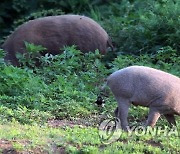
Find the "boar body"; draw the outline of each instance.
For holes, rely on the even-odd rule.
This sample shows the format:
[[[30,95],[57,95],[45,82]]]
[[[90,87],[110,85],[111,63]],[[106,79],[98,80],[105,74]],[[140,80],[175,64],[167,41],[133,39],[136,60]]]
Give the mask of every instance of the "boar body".
[[[116,116],[121,119],[121,124],[122,128],[126,130],[128,126],[128,122],[127,120],[128,114],[128,110],[131,104],[138,106],[138,105],[150,108],[148,118],[146,124],[148,126],[154,127],[160,115],[164,115],[168,121],[171,125],[175,125],[175,121],[174,114],[180,115],[180,96],[179,98],[180,90],[180,78],[165,72],[155,69],[147,67],[141,66],[132,66],[120,70],[115,72],[108,77],[107,83],[115,97],[118,103],[118,107],[115,111]]]
[[[78,49],[84,52],[95,51],[97,48],[104,55],[108,46],[113,47],[107,33],[100,25],[93,20],[87,17],[78,15],[62,15],[60,16],[52,16],[35,19],[23,24],[16,29],[14,33],[12,33],[4,43],[1,47],[8,53],[4,60],[10,61],[13,65],[18,65],[18,61],[16,57],[16,52],[22,53],[26,52],[25,49],[24,41],[37,45],[41,45],[48,49],[41,54],[49,53],[55,55],[61,53],[63,47],[66,46],[76,45]]]

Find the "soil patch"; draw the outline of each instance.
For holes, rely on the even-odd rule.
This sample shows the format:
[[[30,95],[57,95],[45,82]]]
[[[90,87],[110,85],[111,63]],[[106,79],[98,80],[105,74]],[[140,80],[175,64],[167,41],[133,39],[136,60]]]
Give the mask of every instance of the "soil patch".
[[[10,141],[6,140],[0,140],[0,149],[2,153],[3,154],[17,154],[18,153],[13,147]]]

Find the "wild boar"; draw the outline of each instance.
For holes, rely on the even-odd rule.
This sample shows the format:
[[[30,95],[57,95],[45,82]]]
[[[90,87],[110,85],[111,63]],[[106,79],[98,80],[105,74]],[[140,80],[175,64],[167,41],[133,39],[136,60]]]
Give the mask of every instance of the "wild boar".
[[[116,99],[118,103],[118,107],[115,111],[116,116],[120,119],[122,129],[127,130],[128,124],[128,119],[127,121],[128,114],[128,110],[131,104],[136,106],[141,105],[139,106],[149,107],[149,111],[148,118],[146,122],[146,126],[154,127],[160,115],[164,115],[168,122],[172,125],[176,125],[175,119],[174,115],[180,115],[180,96],[179,98],[180,90],[180,78],[165,72],[155,69],[149,67],[139,66],[131,66],[126,68],[119,70],[111,74],[107,79],[107,84],[110,88]]]
[[[88,17],[77,15],[62,15],[58,16],[52,16],[35,19],[23,24],[16,29],[8,38],[1,47],[7,52],[7,56],[5,57],[5,61],[10,61],[14,65],[19,65],[16,55],[17,52],[22,53],[26,52],[24,42],[34,43],[36,45],[41,45],[48,49],[42,53],[43,55],[47,53],[54,54],[52,55],[60,54],[63,50],[59,50],[66,46],[76,45],[78,49],[84,52],[94,51],[99,48],[100,53],[105,54],[108,47],[113,48],[109,37],[105,30],[96,22]]]

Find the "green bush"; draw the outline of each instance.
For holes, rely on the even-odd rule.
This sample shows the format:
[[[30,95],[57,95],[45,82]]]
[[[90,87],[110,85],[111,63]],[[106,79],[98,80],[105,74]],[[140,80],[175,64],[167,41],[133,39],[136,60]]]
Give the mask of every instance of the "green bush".
[[[176,0],[175,1],[171,0],[167,1],[150,1],[152,0],[144,1],[139,0],[132,3],[130,3],[127,1],[123,1],[119,4],[114,4],[109,7],[109,11],[112,15],[109,14],[109,19],[105,19],[104,24],[105,27],[108,31],[112,37],[116,47],[118,48],[118,52],[132,53],[136,54],[149,53],[154,53],[161,48],[165,46],[170,46],[178,51],[180,50],[179,41],[180,43],[180,36],[179,38],[180,29],[179,31],[180,23],[179,19],[180,13],[180,2]]]
[[[151,67],[158,69],[165,70],[163,71],[169,72],[175,75],[180,76],[180,67],[179,69],[180,62],[180,58],[177,54],[177,51],[168,46],[166,47],[161,48],[155,53],[157,54],[143,54],[139,56],[133,55],[121,55],[116,58],[115,59],[112,63],[111,65],[112,67],[112,71],[110,72],[113,72],[117,70],[128,66],[135,65],[139,65]]]
[[[49,112],[53,115],[59,118],[81,117],[92,113],[97,111],[96,107],[93,102],[94,102],[99,91],[98,87],[102,84],[103,80],[109,71],[105,68],[104,64],[100,62],[101,56],[97,50],[95,53],[89,53],[83,54],[78,50],[73,47],[68,47],[64,49],[64,54],[54,56],[46,54],[45,56],[38,58],[40,63],[40,67],[35,67],[34,56],[44,47],[36,46],[32,44],[26,44],[28,51],[32,51],[27,55],[19,55],[21,62],[23,62],[22,68],[13,67],[13,66],[4,65],[0,72],[0,101],[3,106],[12,109],[15,115],[19,107],[27,108],[29,110],[37,110],[41,112]]]
[[[4,64],[0,65],[1,68],[0,73],[0,104],[3,108],[0,111],[5,118],[10,119],[14,118],[19,121],[25,123],[35,121],[37,118],[46,120],[50,117],[55,117],[59,119],[69,118],[86,117],[90,115],[98,113],[100,110],[95,106],[94,102],[100,91],[100,86],[104,85],[104,79],[111,73],[122,68],[133,65],[144,65],[160,69],[171,73],[180,76],[180,59],[175,50],[168,46],[160,49],[156,54],[144,54],[139,56],[131,55],[119,55],[113,62],[108,64],[111,69],[107,69],[102,61],[103,56],[97,51],[93,54],[92,52],[83,54],[73,46],[64,48],[64,53],[60,55],[55,55],[55,56],[47,54],[44,56],[40,56],[37,58],[37,53],[45,49],[41,46],[35,46],[35,45],[26,43],[26,47],[29,53],[24,55],[18,55],[23,65],[19,68]],[[113,97],[109,97],[103,112],[105,115],[113,112],[114,107],[116,104]],[[132,117],[136,117],[137,113],[132,110]],[[35,66],[38,58],[39,66]],[[1,60],[4,54],[2,51]],[[23,120],[24,113],[26,115]]]

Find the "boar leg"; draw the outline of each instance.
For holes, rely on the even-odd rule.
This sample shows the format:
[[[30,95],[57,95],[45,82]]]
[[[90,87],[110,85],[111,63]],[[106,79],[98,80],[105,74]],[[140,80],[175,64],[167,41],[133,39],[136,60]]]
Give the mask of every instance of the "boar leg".
[[[119,110],[117,112],[118,118],[119,118],[121,122],[121,126],[123,130],[127,131],[128,129],[127,130],[128,126],[128,122],[127,118],[128,116],[128,112],[130,104],[129,100],[123,99],[117,99],[118,101],[118,109],[115,110]]]
[[[160,113],[156,108],[152,107],[151,106],[148,117],[146,124],[146,126],[149,126],[154,127],[156,123],[160,116]]]
[[[171,127],[174,126],[176,126],[176,123],[174,115],[170,114],[166,114],[164,115],[166,119],[169,123]]]
[[[118,107],[117,107],[114,112],[115,117],[119,118],[117,117],[119,117],[118,111]]]

